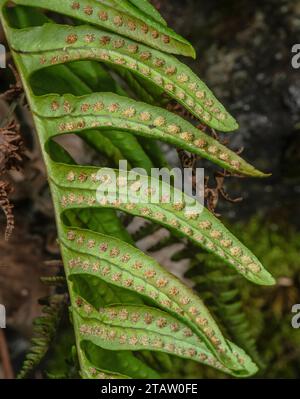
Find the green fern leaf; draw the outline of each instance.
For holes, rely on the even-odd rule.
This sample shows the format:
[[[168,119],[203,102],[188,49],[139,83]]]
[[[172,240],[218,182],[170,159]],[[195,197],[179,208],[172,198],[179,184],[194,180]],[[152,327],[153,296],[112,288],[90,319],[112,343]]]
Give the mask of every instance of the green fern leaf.
[[[190,56],[195,58],[195,51],[189,42],[164,25],[140,13],[136,10],[135,15],[133,15],[134,8],[130,6],[129,13],[124,12],[125,1],[121,3],[122,11],[119,6],[119,2],[116,10],[111,4],[107,6],[107,1],[85,0],[76,1],[72,0],[64,0],[64,2],[57,0],[52,0],[50,4],[48,0],[15,0],[16,4],[46,8],[52,11],[58,12],[117,33],[130,38],[147,44],[152,47],[160,49],[165,52]]]
[[[194,55],[189,43],[167,28],[146,1],[136,8],[136,2],[94,1],[59,1],[15,0],[16,4],[41,7],[90,23],[96,26],[67,26],[55,24],[31,9],[18,6],[3,10],[0,17],[32,111],[49,177],[50,186],[53,197],[59,237],[71,303],[70,311],[75,333],[77,353],[83,378],[113,378],[117,377],[146,378],[158,378],[159,374],[136,356],[136,349],[166,353],[208,364],[234,376],[248,376],[257,372],[257,367],[240,347],[226,339],[201,299],[174,276],[166,271],[154,260],[133,246],[133,242],[116,215],[116,209],[144,217],[169,228],[177,235],[184,236],[218,256],[252,281],[271,285],[274,280],[249,250],[227,231],[223,225],[201,206],[195,213],[187,213],[186,204],[191,200],[185,195],[183,203],[152,204],[147,208],[123,206],[123,202],[104,201],[96,202],[97,172],[99,168],[76,166],[71,156],[52,139],[58,135],[74,132],[116,161],[122,154],[149,169],[152,163],[136,140],[132,140],[130,146],[117,141],[127,139],[128,132],[165,141],[195,153],[231,171],[251,176],[265,176],[235,154],[182,119],[164,110],[126,98],[124,93],[97,66],[96,61],[126,69],[151,85],[161,86],[167,94],[185,106],[190,112],[210,126],[225,131],[237,129],[237,124],[202,81],[177,59],[150,47],[155,47],[166,52]],[[44,354],[44,340],[36,339],[36,348],[27,360],[32,361]],[[146,310],[156,322],[148,327],[136,328]],[[129,318],[123,320],[111,318],[111,311],[124,314],[124,309]],[[102,91],[103,81],[114,91],[119,95]],[[131,148],[141,148],[135,159],[130,153]],[[48,323],[41,322],[39,329],[43,334]],[[179,327],[179,331],[167,330],[176,323]],[[234,316],[236,308],[227,307],[228,312]],[[45,76],[53,80],[47,88]],[[190,332],[182,338],[180,330]],[[103,308],[100,313],[95,310],[100,304]],[[1,9],[8,2],[0,0]],[[15,29],[24,25],[32,27],[24,29]],[[96,25],[107,29],[102,32]]]
[[[186,66],[173,57],[113,34],[102,32],[92,27],[84,26],[74,27],[50,24],[46,24],[40,27],[34,27],[29,29],[19,30],[10,29],[10,39],[12,47],[16,52],[22,52],[23,71],[28,75],[40,69],[72,61],[86,59],[97,60],[125,68],[149,81],[156,86],[163,87],[166,93],[183,105],[193,114],[209,126],[225,132],[235,130],[239,127],[236,122],[229,114],[204,83]],[[43,37],[43,42],[36,42],[35,37]],[[26,42],[26,52],[23,50]],[[55,37],[55,42],[51,39]]]

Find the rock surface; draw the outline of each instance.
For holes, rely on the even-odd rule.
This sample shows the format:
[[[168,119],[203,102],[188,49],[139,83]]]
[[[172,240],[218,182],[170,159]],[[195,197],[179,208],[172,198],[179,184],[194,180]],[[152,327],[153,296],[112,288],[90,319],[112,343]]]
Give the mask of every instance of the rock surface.
[[[294,218],[300,198],[299,150],[300,138],[300,130],[295,127],[300,121],[300,70],[293,69],[291,65],[291,47],[300,40],[300,3],[292,0],[264,0],[260,1],[234,0],[167,0],[160,2],[160,11],[174,29],[192,42],[198,54],[196,61],[186,60],[190,65],[217,95],[228,109],[238,120],[240,127],[236,133],[229,135],[231,148],[246,147],[242,155],[258,168],[272,173],[272,177],[263,180],[247,179],[231,179],[227,185],[229,193],[233,196],[243,196],[244,203],[236,205],[221,203],[219,209],[224,216],[234,220],[250,216],[258,212],[276,219],[286,219],[300,227],[300,217]]]

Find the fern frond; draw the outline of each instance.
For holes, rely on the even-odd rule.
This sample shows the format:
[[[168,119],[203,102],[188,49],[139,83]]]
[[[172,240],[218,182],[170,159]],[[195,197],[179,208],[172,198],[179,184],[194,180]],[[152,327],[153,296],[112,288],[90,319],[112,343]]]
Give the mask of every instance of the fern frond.
[[[143,217],[162,225],[183,237],[186,237],[194,243],[215,254],[227,264],[249,279],[259,284],[273,284],[274,280],[252,253],[229,232],[221,222],[195,200],[186,195],[177,203],[176,198],[182,198],[182,193],[157,179],[131,172],[121,172],[105,168],[75,166],[71,169],[63,164],[53,164],[50,176],[54,183],[53,194],[63,210],[88,206],[92,208],[104,207],[118,209],[130,214]],[[111,186],[104,181],[109,180],[112,171],[116,177],[116,182]],[[154,203],[147,205],[150,200],[150,196],[155,194],[159,195]],[[169,193],[168,199],[164,202],[164,193]],[[155,191],[148,192],[155,187]],[[88,196],[84,195],[88,189]],[[140,202],[135,200],[140,197]],[[107,194],[106,189],[110,190]],[[124,192],[124,183],[126,188]]]
[[[146,350],[159,351],[185,358],[194,360],[212,366],[225,372],[233,373],[227,369],[212,356],[210,352],[197,335],[192,332],[186,325],[179,322],[168,314],[154,308],[142,306],[112,306],[103,308],[98,312],[81,298],[77,298],[77,312],[76,316],[80,329],[80,333],[84,342],[86,340],[104,349],[117,350]]]
[[[234,376],[244,377],[254,374],[258,369],[245,352],[225,337],[199,296],[161,266],[153,259],[137,249],[118,217],[118,211],[145,218],[172,231],[175,236],[188,238],[195,245],[209,251],[250,280],[259,284],[273,284],[274,280],[255,256],[208,211],[186,195],[181,202],[175,201],[177,191],[172,187],[142,174],[133,174],[139,181],[131,184],[128,197],[124,198],[122,191],[124,180],[129,182],[129,171],[117,172],[108,168],[76,165],[71,156],[53,140],[59,135],[76,133],[93,147],[115,161],[122,156],[129,158],[130,166],[140,163],[148,172],[152,167],[154,156],[149,157],[134,135],[161,140],[199,155],[226,169],[244,175],[260,177],[265,176],[233,152],[183,119],[163,109],[127,98],[124,92],[108,78],[103,69],[95,61],[122,68],[164,91],[208,125],[223,131],[231,131],[237,128],[237,123],[202,81],[186,66],[165,52],[194,55],[190,44],[165,26],[154,10],[144,0],[138,8],[135,1],[75,1],[15,0],[15,4],[39,7],[73,17],[94,25],[65,26],[57,24],[36,11],[18,6],[5,8],[7,1],[0,0],[2,23],[32,111],[48,173],[71,304],[70,308],[76,341],[77,354],[83,378],[112,378],[118,376],[137,378],[157,378],[161,375],[146,363],[144,350],[167,361],[170,355],[192,360],[214,367]],[[117,173],[118,183],[109,196],[97,196],[99,185],[108,181],[107,176],[109,172]],[[38,347],[28,361],[35,361],[45,352],[44,339],[35,341]],[[143,191],[143,183],[158,190],[158,203],[149,203],[149,190]],[[134,195],[138,192],[143,195],[147,206],[134,202]],[[159,196],[165,187],[172,195],[168,201]],[[102,90],[104,79],[108,85]],[[189,212],[189,205],[193,205],[193,212]],[[47,87],[45,77],[51,82]],[[105,310],[96,311],[100,306]]]
[[[149,81],[155,86],[162,87],[166,93],[180,103],[199,119],[213,128],[226,132],[236,130],[238,126],[235,120],[226,110],[204,83],[186,66],[173,57],[143,45],[138,45],[134,42],[119,36],[102,32],[95,28],[86,26],[78,26],[74,27],[59,25],[49,24],[22,30],[11,29],[11,43],[14,51],[19,52],[23,51],[24,41],[28,43],[27,50],[22,57],[23,69],[26,74],[51,66],[77,60],[98,60],[108,64],[121,66]],[[44,36],[43,43],[36,43],[34,37]],[[55,35],[56,41],[51,40]]]
[[[66,305],[66,299],[65,295],[54,295],[49,298],[49,304],[42,308],[42,313],[43,315],[35,319],[33,325],[33,337],[31,341],[31,348],[27,354],[17,378],[22,379],[27,378],[42,361],[47,353],[56,333],[64,309]]]
[[[229,337],[230,337],[242,347],[246,350],[259,366],[261,368],[264,366],[257,350],[252,328],[245,312],[240,293],[241,287],[239,279],[236,275],[229,271],[224,275],[221,264],[214,259],[209,255],[204,254],[193,259],[190,268],[185,275],[196,283],[195,288],[210,306],[217,318],[225,329]]]
[[[202,132],[180,117],[159,108],[110,93],[99,93],[82,97],[76,97],[69,95],[62,96],[52,95],[44,96],[38,99],[32,98],[32,107],[38,118],[42,118],[47,134],[47,138],[94,129],[120,129],[150,138],[162,140],[208,159],[225,169],[248,176],[259,177],[265,176],[238,156],[238,155],[211,137]],[[69,109],[66,110],[66,103]]]
[[[96,0],[65,0],[63,3],[58,0],[52,0],[50,4],[48,0],[15,0],[14,3],[22,5],[40,7],[72,17],[117,33],[123,36],[131,38],[134,40],[145,43],[151,47],[158,48],[166,52],[195,57],[195,52],[191,44],[173,31],[153,18],[149,18],[142,13],[137,9],[133,16],[134,7],[122,11],[119,6],[119,2],[111,1],[109,6],[108,1]],[[124,8],[126,2],[122,0],[122,8]]]

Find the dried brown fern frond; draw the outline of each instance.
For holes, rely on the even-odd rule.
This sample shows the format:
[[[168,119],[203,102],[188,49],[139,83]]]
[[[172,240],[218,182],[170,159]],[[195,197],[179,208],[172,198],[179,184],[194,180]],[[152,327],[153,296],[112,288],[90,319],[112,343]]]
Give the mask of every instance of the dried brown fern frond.
[[[11,121],[8,125],[3,128],[0,128],[0,174],[3,174],[10,170],[19,170],[21,166],[23,160],[24,154],[24,148],[23,141],[20,134],[20,127],[15,121]]]
[[[15,121],[11,121],[8,125],[3,128],[0,128],[0,175],[4,175],[11,170],[20,170],[24,157],[24,148],[23,141],[20,134],[20,126]],[[8,240],[12,233],[14,226],[13,206],[10,202],[8,196],[13,190],[11,184],[4,180],[0,180],[0,206],[6,217],[7,223],[5,233],[5,239]]]
[[[7,221],[5,233],[5,239],[8,240],[11,235],[14,228],[14,224],[13,207],[10,202],[8,197],[9,193],[13,190],[10,184],[4,181],[0,181],[0,206],[4,213]]]

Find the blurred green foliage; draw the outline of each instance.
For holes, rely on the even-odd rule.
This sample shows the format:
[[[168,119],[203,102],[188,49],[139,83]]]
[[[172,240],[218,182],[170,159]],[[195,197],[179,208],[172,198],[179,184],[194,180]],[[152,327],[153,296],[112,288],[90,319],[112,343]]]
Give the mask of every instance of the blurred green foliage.
[[[256,217],[247,222],[242,222],[229,226],[236,236],[248,244],[264,265],[277,278],[277,285],[273,287],[267,287],[257,286],[247,281],[226,267],[212,255],[196,250],[187,252],[192,255],[186,276],[194,282],[194,287],[200,294],[222,327],[224,334],[233,339],[249,353],[260,367],[260,373],[255,377],[266,378],[300,378],[300,330],[293,329],[291,324],[292,314],[291,309],[294,304],[300,302],[300,233],[289,227],[266,221],[261,218]],[[199,365],[194,362],[159,354],[145,352],[136,354],[153,367],[165,378],[230,378],[213,369]],[[67,327],[64,322],[62,332],[50,354],[45,366],[48,371],[48,376],[55,377],[55,370],[59,376],[71,377],[68,369],[76,367],[75,363],[71,366],[72,339],[70,337],[72,331],[70,326],[70,334],[66,332]]]
[[[275,287],[262,287],[256,286],[242,279],[233,272],[226,270],[223,265],[212,256],[207,254],[196,255],[187,274],[196,284],[196,288],[223,325],[228,335],[234,338],[238,344],[245,348],[259,365],[260,369],[258,376],[264,378],[300,378],[300,330],[293,329],[291,323],[292,316],[291,309],[295,303],[300,303],[300,233],[289,226],[265,221],[261,218],[255,216],[247,223],[240,223],[230,226],[233,233],[243,241],[247,243],[269,271],[276,277],[277,283]],[[218,378],[219,373],[214,375]]]

